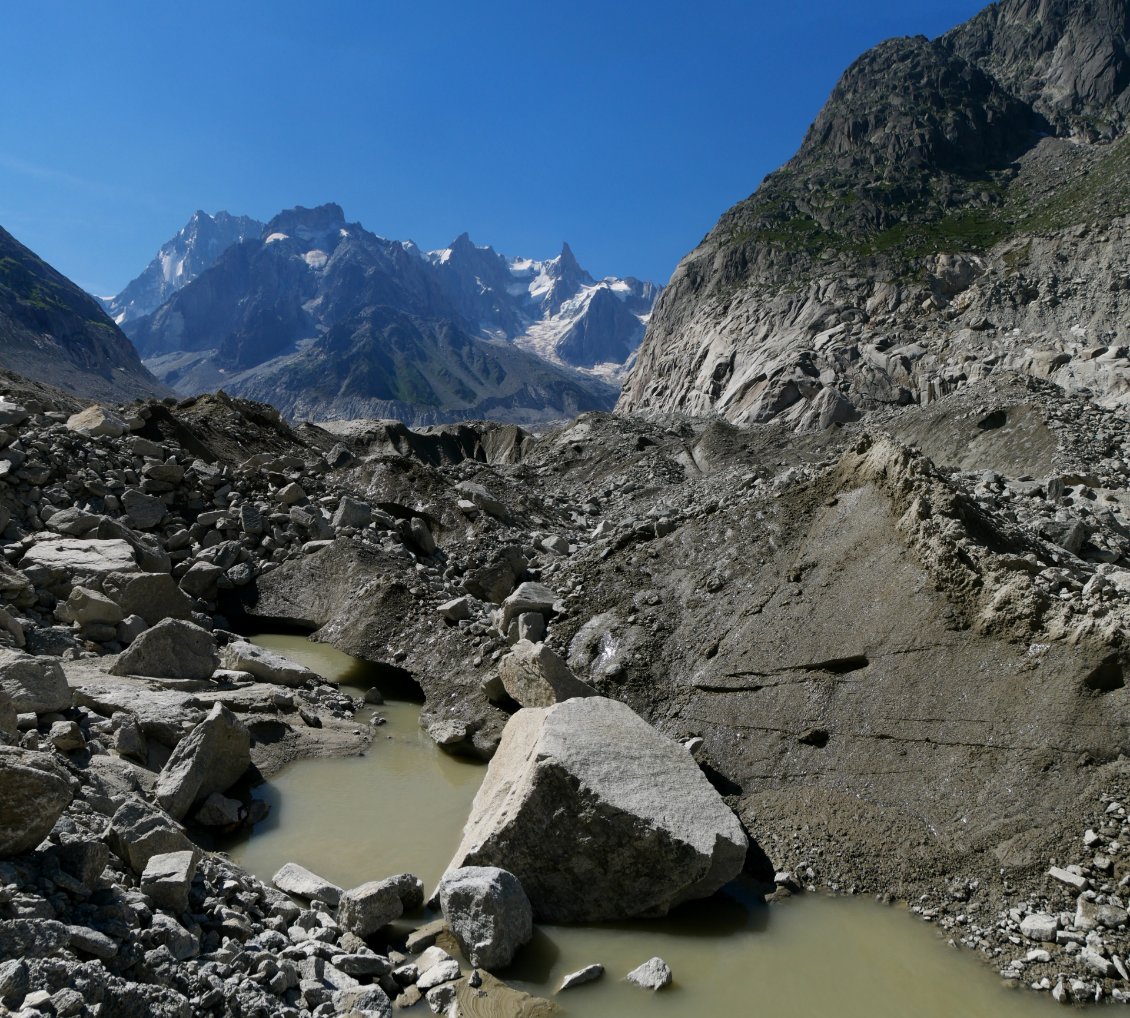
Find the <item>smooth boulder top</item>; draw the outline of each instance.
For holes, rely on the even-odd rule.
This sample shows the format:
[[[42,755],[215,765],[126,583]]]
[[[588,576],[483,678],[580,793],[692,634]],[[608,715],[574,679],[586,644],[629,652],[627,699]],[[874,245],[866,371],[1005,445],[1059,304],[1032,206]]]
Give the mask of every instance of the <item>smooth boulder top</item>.
[[[175,679],[202,680],[209,679],[220,663],[214,635],[190,622],[168,618],[140,634],[110,668],[111,673],[117,675],[133,675]]]
[[[740,873],[749,843],[740,823],[683,747],[659,733],[626,705],[600,696],[565,701],[549,708],[521,710],[510,719],[473,806],[462,840],[447,872],[466,866],[499,866],[517,875],[539,918],[550,921],[585,922],[660,915],[683,901],[708,896]]]
[[[297,688],[309,681],[322,681],[317,673],[279,654],[245,641],[234,641],[220,650],[220,660],[223,667],[230,670],[246,672],[263,681]]]
[[[21,651],[0,648],[0,693],[5,694],[16,712],[41,714],[66,710],[72,705],[72,693],[58,658],[44,656],[34,656]]]
[[[19,565],[24,570],[37,566],[55,573],[73,575],[77,581],[77,577],[100,576],[115,572],[136,572],[138,568],[134,551],[129,543],[120,539],[110,539],[106,540],[52,537],[33,544],[23,555]]]

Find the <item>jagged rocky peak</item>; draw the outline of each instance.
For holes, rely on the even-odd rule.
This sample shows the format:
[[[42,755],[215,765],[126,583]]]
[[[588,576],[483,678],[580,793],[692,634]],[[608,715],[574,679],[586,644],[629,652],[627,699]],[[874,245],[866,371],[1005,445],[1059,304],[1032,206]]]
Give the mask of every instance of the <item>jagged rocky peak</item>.
[[[845,72],[806,137],[794,163],[802,167],[823,159],[839,170],[876,171],[883,177],[903,177],[926,169],[959,173],[983,171],[985,167],[1007,163],[1027,144],[1040,124],[1028,106],[1007,92],[982,69],[922,36],[888,40],[862,56]]]
[[[1130,297],[1110,271],[1130,256],[1130,142],[1122,137],[1130,86],[1127,0],[1004,0],[937,40],[915,37],[884,41],[846,70],[794,158],[724,215],[700,246],[683,259],[658,302],[619,405],[622,410],[722,414],[734,421],[759,422],[781,417],[803,427],[840,423],[868,410],[928,401],[967,382],[1010,368],[1088,390],[1114,406],[1128,401],[1130,362],[1110,346],[1123,338]],[[1096,287],[1068,282],[1096,278]]]
[[[1094,140],[1114,137],[1123,129],[1130,102],[1130,8],[1124,0],[1002,0],[946,35],[941,41],[951,51],[980,66],[1049,119],[1060,133],[1079,133]]]
[[[319,241],[337,234],[347,226],[343,209],[335,203],[328,203],[312,208],[300,206],[281,212],[272,219],[264,229],[264,237],[269,240],[272,236],[280,234],[300,240]]]
[[[264,224],[247,216],[236,216],[222,210],[213,215],[198,209],[182,229],[170,240],[164,244],[145,270],[114,297],[101,299],[102,305],[116,322],[121,325],[153,312],[173,294],[205,272],[231,245],[259,236]]]

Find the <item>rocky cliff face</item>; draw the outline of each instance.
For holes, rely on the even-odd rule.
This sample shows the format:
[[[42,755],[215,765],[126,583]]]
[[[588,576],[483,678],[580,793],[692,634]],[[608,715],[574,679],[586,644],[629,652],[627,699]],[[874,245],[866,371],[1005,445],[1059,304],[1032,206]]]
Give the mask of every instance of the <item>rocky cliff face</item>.
[[[626,411],[684,411],[752,422],[783,416],[799,426],[839,422],[881,405],[926,402],[957,386],[1009,366],[1090,391],[1109,406],[1123,403],[1129,362],[1121,345],[1126,297],[1121,273],[1130,201],[1130,151],[1122,135],[1127,88],[1127,4],[1009,1],[996,4],[940,39],[895,39],[874,48],[846,71],[795,157],[745,201],[726,212],[702,244],[679,265],[655,312],[619,406]]]
[[[174,238],[164,244],[145,270],[114,297],[100,300],[104,307],[118,325],[152,313],[177,291],[190,283],[209,267],[232,245],[260,235],[264,224],[245,216],[234,216],[223,210],[213,215],[198,210]]]
[[[168,392],[142,365],[134,348],[96,301],[0,228],[0,366],[83,396],[102,399],[125,399]]]

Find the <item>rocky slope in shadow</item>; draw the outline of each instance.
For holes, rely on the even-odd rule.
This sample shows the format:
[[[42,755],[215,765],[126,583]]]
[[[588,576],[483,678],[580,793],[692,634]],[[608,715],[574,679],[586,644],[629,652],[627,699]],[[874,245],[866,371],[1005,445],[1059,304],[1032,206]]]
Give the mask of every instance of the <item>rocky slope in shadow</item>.
[[[1109,406],[1123,405],[1127,390],[1125,257],[1130,188],[1124,130],[1128,90],[1127,5],[1119,0],[1083,4],[1004,0],[938,40],[892,39],[864,55],[846,71],[792,161],[766,179],[755,194],[726,212],[703,242],[682,261],[658,304],[619,406],[623,411],[717,413],[733,421],[843,421],[874,408],[925,402],[999,370],[1019,370],[1094,394]]]
[[[164,394],[170,391],[144,368],[134,348],[96,301],[0,228],[0,366],[88,398],[119,400]]]

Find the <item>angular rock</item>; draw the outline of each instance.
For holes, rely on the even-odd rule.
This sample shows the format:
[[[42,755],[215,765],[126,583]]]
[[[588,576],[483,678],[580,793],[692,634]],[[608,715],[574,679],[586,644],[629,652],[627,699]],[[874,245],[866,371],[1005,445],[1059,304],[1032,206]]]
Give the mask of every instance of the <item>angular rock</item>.
[[[506,870],[491,866],[471,866],[448,871],[439,885],[441,910],[464,954],[472,965],[492,971],[509,965],[518,949],[530,940],[533,930],[533,917],[530,902],[516,876]]]
[[[599,963],[594,963],[565,975],[559,987],[560,992],[595,981],[604,975],[604,966]]]
[[[71,591],[64,606],[56,611],[56,616],[66,621],[77,622],[80,626],[99,625],[115,626],[125,617],[121,607],[113,600],[102,593],[82,586],[75,586]]]
[[[110,670],[114,675],[135,675],[163,678],[200,680],[208,679],[220,664],[215,636],[190,622],[168,618],[142,633],[118,658]]]
[[[187,571],[180,581],[179,586],[184,593],[191,597],[210,598],[215,594],[218,582],[224,573],[224,569],[211,563],[205,562],[196,562]]]
[[[359,528],[367,526],[372,522],[372,510],[368,504],[346,496],[342,498],[332,518],[332,525],[335,529],[343,527]]]
[[[142,873],[150,858],[159,854],[183,851],[192,851],[195,847],[185,834],[182,828],[161,811],[138,799],[131,799],[122,804],[113,815],[106,836],[111,850],[138,874]]]
[[[240,823],[247,817],[247,811],[243,804],[237,800],[229,798],[219,793],[211,793],[195,814],[195,821],[203,826],[230,827]]]
[[[216,703],[207,718],[179,743],[158,777],[154,790],[157,801],[173,817],[181,819],[195,806],[204,802],[212,793],[225,791],[241,777],[250,765],[250,732],[231,711],[220,703]]]
[[[461,596],[440,605],[437,610],[448,621],[456,623],[470,619],[473,613],[474,599],[468,596]]]
[[[68,418],[66,426],[69,430],[89,437],[119,437],[131,430],[125,420],[100,406],[91,406],[85,410],[75,414]]]
[[[625,979],[630,982],[642,988],[656,991],[669,985],[672,980],[672,972],[669,966],[659,957],[653,957],[630,972]]]
[[[400,885],[395,877],[386,880],[369,882],[341,893],[338,909],[338,923],[358,937],[366,938],[402,915],[404,910]]]
[[[35,848],[52,829],[56,821],[72,800],[73,792],[70,778],[50,754],[26,750],[11,746],[0,746],[0,858],[19,854]]]
[[[1055,942],[1059,923],[1057,916],[1044,913],[1037,913],[1026,916],[1021,922],[1020,927],[1022,935],[1031,940],[1039,942]]]
[[[35,656],[19,651],[0,647],[0,693],[4,693],[17,713],[33,713],[40,714],[65,710],[72,705],[72,694],[58,660],[44,656]]]
[[[523,707],[547,707],[570,698],[596,696],[598,692],[574,676],[565,661],[554,651],[543,643],[535,644],[521,639],[499,663],[499,674],[506,692]]]
[[[547,617],[553,614],[553,606],[557,600],[557,595],[550,589],[539,583],[528,581],[519,585],[502,603],[501,632],[506,633],[511,622],[517,619],[519,615],[529,612],[537,612]]]
[[[223,668],[247,672],[264,681],[290,687],[302,686],[309,681],[320,681],[320,677],[313,671],[281,655],[245,641],[235,641],[220,650],[220,661]]]
[[[135,528],[146,530],[158,525],[167,514],[167,506],[162,499],[131,488],[126,490],[122,497],[122,504]]]
[[[188,906],[188,896],[197,867],[199,857],[197,852],[189,850],[154,855],[148,860],[141,875],[141,889],[157,906],[176,913],[184,911]]]
[[[681,902],[712,894],[741,871],[749,844],[739,822],[682,746],[660,734],[622,703],[601,697],[570,700],[545,709],[522,709],[509,720],[476,799],[449,871],[465,866],[500,866],[520,880],[537,917],[548,921],[587,922],[663,914]]]
[[[290,895],[308,900],[320,900],[333,908],[337,906],[343,893],[341,888],[295,863],[286,863],[273,876],[272,883],[280,890]]]
[[[148,626],[154,626],[166,619],[190,620],[193,606],[191,601],[168,573],[142,573],[138,574],[112,574],[103,581],[103,591],[120,606],[125,616],[135,615],[143,619]]]

